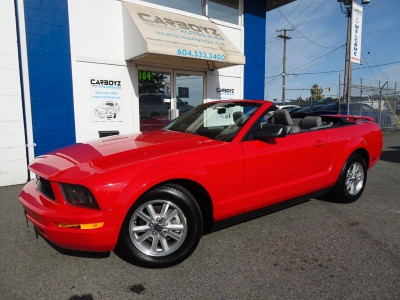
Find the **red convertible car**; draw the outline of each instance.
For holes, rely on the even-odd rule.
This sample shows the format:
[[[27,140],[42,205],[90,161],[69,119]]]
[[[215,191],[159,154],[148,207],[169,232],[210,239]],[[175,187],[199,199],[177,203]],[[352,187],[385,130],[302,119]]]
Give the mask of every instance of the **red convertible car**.
[[[107,137],[86,143],[79,143],[37,157],[28,168],[38,176],[24,186],[19,198],[27,217],[34,225],[36,231],[51,242],[63,248],[87,251],[110,251],[118,247],[119,251],[139,265],[151,267],[165,267],[181,262],[194,251],[203,232],[232,218],[304,196],[327,194],[339,202],[351,202],[360,198],[366,184],[367,172],[379,159],[382,148],[382,134],[380,128],[366,117],[338,116],[307,116],[303,118],[292,118],[286,110],[277,109],[270,101],[219,101],[203,104],[189,111],[173,121],[161,130],[139,134]]]

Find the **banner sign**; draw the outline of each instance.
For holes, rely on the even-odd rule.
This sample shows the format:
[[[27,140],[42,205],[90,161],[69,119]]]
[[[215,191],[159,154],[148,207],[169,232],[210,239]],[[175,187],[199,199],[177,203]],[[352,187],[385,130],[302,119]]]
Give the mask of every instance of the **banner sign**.
[[[246,59],[239,49],[237,49],[225,34],[213,23],[207,20],[203,20],[164,11],[130,3],[124,3],[124,5],[146,44],[142,47],[146,52],[137,54],[138,57],[148,54],[157,54],[204,60],[243,65]],[[132,59],[135,57],[129,57],[126,59]]]
[[[90,84],[91,92],[90,96],[91,104],[92,121],[115,122],[122,121],[122,114],[121,110],[122,106],[122,84],[120,80],[111,80],[107,78],[90,78]]]
[[[351,45],[350,49],[351,57],[351,62],[358,63],[356,64],[361,64],[361,56],[362,34],[363,11],[363,7],[355,3],[353,3],[352,11],[351,38]]]

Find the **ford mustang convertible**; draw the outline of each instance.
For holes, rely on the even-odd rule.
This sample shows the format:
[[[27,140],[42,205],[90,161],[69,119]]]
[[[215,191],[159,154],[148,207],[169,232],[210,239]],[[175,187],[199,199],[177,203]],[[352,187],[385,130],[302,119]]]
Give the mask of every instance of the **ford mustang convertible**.
[[[160,130],[139,134],[114,136],[69,146],[38,157],[28,167],[37,177],[25,185],[19,197],[28,220],[32,222],[36,231],[52,243],[62,248],[85,251],[102,252],[116,249],[135,264],[150,267],[165,267],[181,262],[194,251],[203,233],[226,221],[279,205],[288,200],[327,194],[336,201],[347,203],[357,200],[364,190],[368,171],[380,158],[382,147],[382,134],[380,128],[369,117],[345,116],[307,116],[303,118],[292,118],[286,110],[278,109],[269,101],[217,101],[203,104],[185,113]]]

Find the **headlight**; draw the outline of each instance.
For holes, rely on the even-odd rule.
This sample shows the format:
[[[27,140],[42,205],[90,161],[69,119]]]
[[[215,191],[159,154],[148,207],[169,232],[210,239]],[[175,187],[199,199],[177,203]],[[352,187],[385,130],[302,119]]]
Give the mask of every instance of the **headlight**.
[[[65,201],[69,204],[71,205],[89,208],[95,209],[99,209],[99,207],[93,195],[86,187],[79,185],[68,184],[62,183],[61,185]]]

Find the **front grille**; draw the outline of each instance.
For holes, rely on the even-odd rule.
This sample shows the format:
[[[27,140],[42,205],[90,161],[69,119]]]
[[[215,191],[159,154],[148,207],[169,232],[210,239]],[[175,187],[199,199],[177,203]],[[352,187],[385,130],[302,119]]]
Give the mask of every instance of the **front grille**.
[[[40,176],[37,182],[37,190],[44,195],[52,200],[55,200],[54,191],[53,193],[52,187],[50,181],[47,180],[41,177]]]

